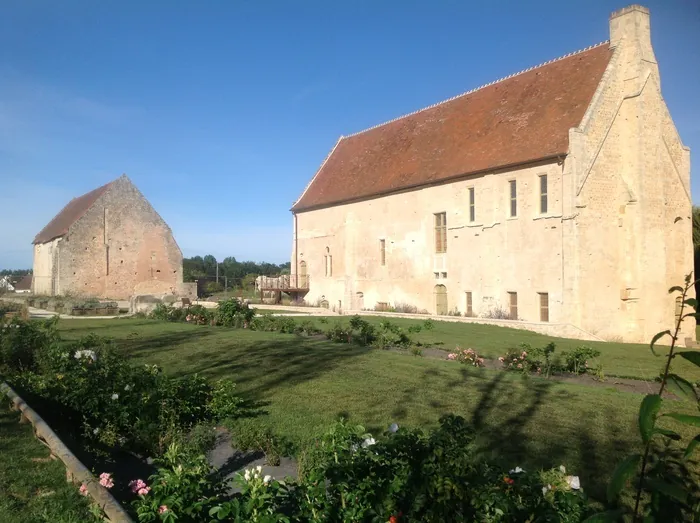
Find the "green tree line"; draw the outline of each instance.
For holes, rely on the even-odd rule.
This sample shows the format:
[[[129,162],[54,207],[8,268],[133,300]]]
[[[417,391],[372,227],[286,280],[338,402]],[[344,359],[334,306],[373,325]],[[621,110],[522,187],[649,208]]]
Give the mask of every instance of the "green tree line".
[[[243,281],[253,281],[258,275],[269,276],[276,276],[282,274],[290,274],[290,262],[279,264],[265,262],[237,261],[235,257],[227,257],[219,262],[218,273],[221,282],[228,278],[229,286],[240,286]],[[208,280],[215,279],[217,272],[217,261],[213,255],[207,255],[183,259],[183,281]]]

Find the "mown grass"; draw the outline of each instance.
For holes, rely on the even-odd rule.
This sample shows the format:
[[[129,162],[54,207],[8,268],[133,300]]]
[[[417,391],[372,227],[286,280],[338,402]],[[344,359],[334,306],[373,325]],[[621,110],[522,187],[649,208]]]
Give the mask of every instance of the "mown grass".
[[[579,474],[596,495],[604,494],[604,482],[616,462],[640,445],[635,423],[641,396],[612,389],[563,383],[502,372],[468,368],[455,363],[283,334],[138,320],[83,320],[62,322],[60,327],[65,338],[75,338],[92,332],[114,338],[118,346],[138,362],[159,363],[169,373],[179,375],[198,373],[214,378],[225,377],[233,379],[244,396],[261,404],[265,413],[259,419],[279,433],[301,443],[319,433],[341,415],[362,424],[374,433],[380,433],[392,422],[415,427],[430,427],[444,413],[455,413],[466,417],[480,433],[482,443],[488,453],[510,465],[537,467],[564,464]]]
[[[59,461],[50,460],[48,450],[35,439],[30,425],[22,425],[18,424],[19,414],[8,410],[4,402],[0,407],[0,521],[18,523],[82,523],[93,520],[89,512],[87,500],[79,495],[77,486],[67,482],[64,465]]]

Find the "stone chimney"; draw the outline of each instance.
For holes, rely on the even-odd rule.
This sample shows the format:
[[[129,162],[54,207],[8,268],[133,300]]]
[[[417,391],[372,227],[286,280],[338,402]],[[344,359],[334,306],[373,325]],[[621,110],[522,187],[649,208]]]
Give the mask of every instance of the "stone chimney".
[[[610,41],[611,47],[615,47],[619,45],[622,40],[626,40],[630,43],[634,42],[644,47],[651,48],[650,27],[650,13],[648,8],[635,4],[621,9],[612,13],[609,20],[610,32]]]
[[[648,8],[634,4],[611,13],[609,22],[610,32],[610,48],[623,48],[625,57],[625,68],[629,68],[632,77],[641,76],[645,70],[654,70],[658,82],[658,74],[657,63],[651,43],[650,24],[650,13]]]

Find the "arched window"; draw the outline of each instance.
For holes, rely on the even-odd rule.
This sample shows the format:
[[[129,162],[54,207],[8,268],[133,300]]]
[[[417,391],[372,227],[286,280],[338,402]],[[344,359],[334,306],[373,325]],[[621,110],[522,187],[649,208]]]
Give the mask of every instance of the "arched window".
[[[436,312],[436,314],[441,315],[446,315],[448,311],[447,291],[445,285],[436,285],[434,289]]]
[[[332,275],[332,256],[331,256],[329,247],[326,247],[326,253],[324,257],[325,267],[325,276],[327,277],[331,277]]]

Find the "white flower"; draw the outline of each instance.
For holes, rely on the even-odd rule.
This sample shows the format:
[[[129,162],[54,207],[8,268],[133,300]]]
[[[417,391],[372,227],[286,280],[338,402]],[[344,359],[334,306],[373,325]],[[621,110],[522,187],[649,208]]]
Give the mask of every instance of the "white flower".
[[[581,488],[580,483],[579,477],[577,476],[568,476],[567,475],[566,480],[570,488],[574,490],[578,490]]]
[[[396,433],[397,432],[399,427],[398,426],[396,423],[392,423],[389,427],[388,431],[392,433]]]
[[[256,468],[258,476],[259,475],[260,475],[262,471],[262,466],[258,465]]]
[[[113,400],[117,400],[119,398],[119,394],[118,393],[114,393],[111,395],[111,399]]]
[[[516,467],[516,468],[509,471],[510,474],[524,473],[525,471],[521,467],[517,466]]]
[[[542,490],[543,496],[547,494],[547,492],[551,489],[551,485],[549,485],[542,487]]]
[[[93,430],[93,434],[96,435],[100,432],[100,429],[99,428],[96,428]]]
[[[127,384],[124,388],[125,391],[130,391],[132,387],[131,385]]]
[[[566,467],[565,469],[564,465],[560,465],[559,469],[562,473],[566,473]]]
[[[272,479],[270,475],[266,475],[263,479],[263,483],[267,484],[267,483]]]
[[[250,471],[249,469],[246,469],[244,475],[244,479],[247,481],[249,481],[251,476]]]
[[[370,437],[363,441],[362,446],[364,448],[366,448],[375,444],[376,442],[374,438]]]
[[[352,452],[356,452],[358,449],[359,448],[357,444],[353,444],[352,446],[351,444],[351,450]]]

